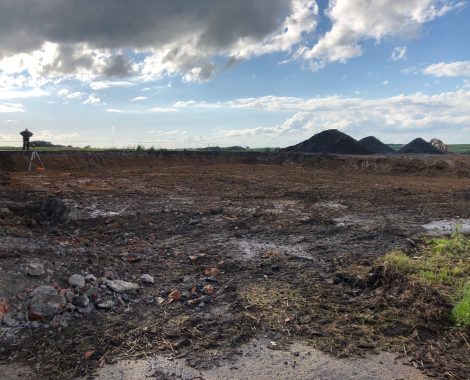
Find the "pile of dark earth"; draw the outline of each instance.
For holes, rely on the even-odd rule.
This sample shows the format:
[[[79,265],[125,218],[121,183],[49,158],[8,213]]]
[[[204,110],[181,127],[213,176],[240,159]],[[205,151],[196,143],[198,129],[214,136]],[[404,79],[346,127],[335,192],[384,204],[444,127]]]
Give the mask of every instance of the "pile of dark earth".
[[[371,152],[377,154],[382,154],[395,153],[395,151],[389,146],[385,144],[375,137],[373,136],[368,136],[358,141],[362,146]]]
[[[399,151],[399,153],[408,154],[412,153],[419,154],[443,154],[443,152],[431,144],[432,143],[427,142],[421,138],[417,138],[412,141],[406,145],[402,147]]]
[[[368,155],[372,153],[355,139],[348,135],[335,129],[330,129],[319,133],[304,141],[296,145],[288,147],[283,150],[286,152],[319,153],[344,154]]]

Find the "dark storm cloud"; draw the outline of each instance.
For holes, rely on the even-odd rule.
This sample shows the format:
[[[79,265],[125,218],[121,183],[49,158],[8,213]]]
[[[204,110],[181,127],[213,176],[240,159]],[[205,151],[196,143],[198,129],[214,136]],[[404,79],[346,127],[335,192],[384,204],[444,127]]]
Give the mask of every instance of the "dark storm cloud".
[[[93,60],[91,55],[78,52],[74,46],[66,45],[60,45],[58,55],[52,63],[47,65],[43,68],[44,72],[52,73],[59,72],[65,74],[70,74],[75,72],[80,69],[85,69],[89,67],[93,64]]]
[[[193,33],[198,36],[197,46],[201,49],[223,49],[228,47],[240,38],[247,37],[260,40],[274,31],[292,10],[292,2],[285,0],[113,0],[0,0],[0,54],[5,53],[27,52],[38,48],[46,41],[67,45],[79,43],[87,43],[96,48],[155,48],[178,40]],[[118,73],[120,68],[116,66]]]
[[[112,77],[123,78],[129,76],[133,74],[132,63],[122,55],[117,55],[110,60],[107,65],[101,73],[107,77]]]

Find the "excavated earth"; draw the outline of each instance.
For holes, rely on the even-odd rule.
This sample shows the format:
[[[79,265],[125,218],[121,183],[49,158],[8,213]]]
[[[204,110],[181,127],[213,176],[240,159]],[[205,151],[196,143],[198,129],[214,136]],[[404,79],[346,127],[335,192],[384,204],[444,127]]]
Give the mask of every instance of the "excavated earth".
[[[284,154],[185,152],[132,153],[67,153],[40,153],[47,171],[26,171],[30,156],[20,153],[0,153],[0,168],[10,174],[0,187],[0,320],[0,372],[6,378],[99,378],[103,379],[246,378],[384,378],[470,378],[470,329],[455,327],[450,319],[450,305],[430,288],[415,288],[401,279],[384,273],[377,260],[395,248],[411,250],[427,232],[425,226],[455,223],[468,228],[470,217],[470,156],[347,156]],[[46,310],[31,311],[39,289],[55,293]],[[62,218],[46,212],[53,199],[63,201],[67,208]],[[69,282],[72,275],[86,276],[86,283],[73,287]],[[118,290],[116,279],[137,285],[138,289]],[[142,274],[152,275],[154,282],[143,279]],[[79,306],[84,297],[90,302]]]

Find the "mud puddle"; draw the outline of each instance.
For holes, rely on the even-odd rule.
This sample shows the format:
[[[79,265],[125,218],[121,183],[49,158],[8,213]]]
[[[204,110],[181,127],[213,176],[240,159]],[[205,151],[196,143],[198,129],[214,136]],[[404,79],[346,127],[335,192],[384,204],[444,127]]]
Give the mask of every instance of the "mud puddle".
[[[285,379],[289,378],[302,379],[398,379],[424,379],[428,378],[412,366],[404,364],[406,359],[397,359],[396,355],[382,352],[376,355],[371,355],[366,358],[346,359],[340,359],[332,357],[304,344],[297,342],[283,350],[276,349],[276,343],[265,339],[260,339],[251,342],[241,347],[238,354],[235,358],[223,360],[218,367],[206,370],[198,370],[187,365],[184,359],[175,359],[159,356],[147,360],[131,361],[123,361],[113,365],[106,366],[98,370],[96,378],[103,380],[116,380],[158,378],[173,379],[240,379]]]
[[[433,221],[429,223],[422,225],[422,226],[426,231],[428,235],[433,236],[449,235],[458,230],[463,234],[470,234],[470,219],[457,219],[453,220],[441,220]]]

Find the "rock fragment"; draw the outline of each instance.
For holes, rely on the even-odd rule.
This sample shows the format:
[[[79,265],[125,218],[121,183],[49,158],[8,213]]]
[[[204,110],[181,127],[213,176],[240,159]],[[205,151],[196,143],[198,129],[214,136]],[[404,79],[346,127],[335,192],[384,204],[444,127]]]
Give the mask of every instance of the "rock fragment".
[[[46,271],[45,272],[44,264],[36,260],[34,260],[28,264],[26,270],[27,274],[34,277],[38,277],[44,275],[45,275]]]
[[[85,276],[85,280],[88,282],[96,282],[97,280],[97,278],[92,274],[87,274],[89,275]]]
[[[79,313],[82,314],[87,314],[91,313],[94,309],[94,307],[92,303],[89,303],[89,304],[83,307],[79,307],[78,310]]]
[[[145,283],[150,284],[154,284],[155,281],[153,276],[152,276],[148,274],[142,274],[141,279],[142,282]]]
[[[105,280],[105,285],[112,290],[118,293],[121,293],[138,290],[139,286],[139,285],[135,283],[129,282],[122,280]]]
[[[84,307],[86,306],[91,302],[86,294],[82,294],[80,295],[76,295],[72,300],[72,304],[79,307]]]
[[[55,197],[51,197],[42,203],[40,213],[40,219],[49,221],[49,222],[57,224],[58,223],[67,223],[73,221],[77,221],[79,217],[77,208],[71,205],[66,204],[62,199]]]
[[[16,313],[12,312],[8,312],[8,313],[4,315],[3,319],[3,323],[8,327],[17,327],[21,324],[20,323],[16,318]]]
[[[80,289],[84,287],[85,285],[85,277],[82,276],[77,274],[73,274],[75,275],[70,276],[68,280],[69,285]]]
[[[6,300],[2,299],[0,299],[0,322],[1,322],[3,318],[9,311],[10,310],[10,306]]]
[[[44,320],[53,318],[53,317],[64,309],[66,305],[66,301],[65,297],[59,294],[56,289],[51,286],[43,285],[38,287],[33,291],[30,302],[29,309],[29,318],[32,320]]]
[[[113,300],[109,299],[101,301],[97,305],[97,307],[103,309],[110,309],[115,306],[115,302]]]

